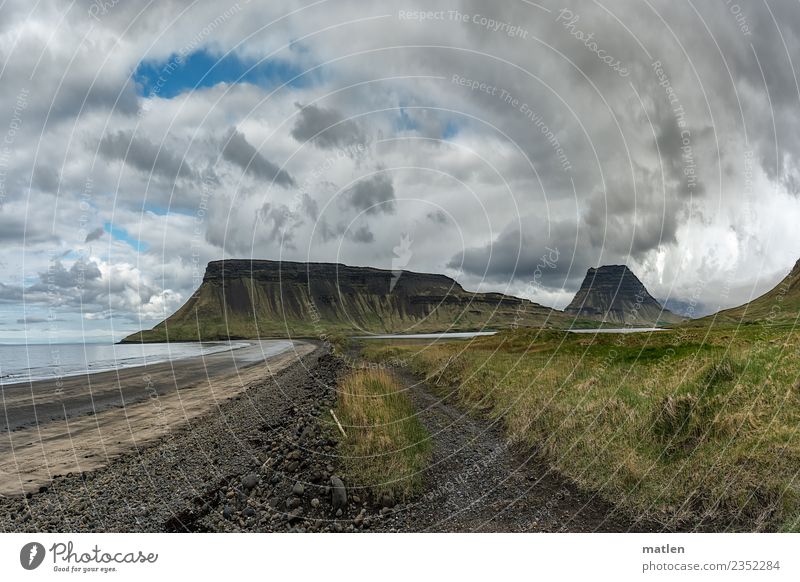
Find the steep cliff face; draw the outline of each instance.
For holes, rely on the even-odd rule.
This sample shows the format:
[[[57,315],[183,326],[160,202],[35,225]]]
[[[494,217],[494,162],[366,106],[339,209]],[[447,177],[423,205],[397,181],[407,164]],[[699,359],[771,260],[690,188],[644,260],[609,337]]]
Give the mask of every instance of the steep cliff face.
[[[174,314],[153,329],[134,334],[122,341],[183,341],[270,337],[319,337],[325,334],[411,333],[468,330],[490,327],[562,325],[568,318],[562,313],[525,300],[496,293],[469,293],[451,278],[441,275],[386,270],[329,263],[304,263],[257,260],[224,260],[209,263],[202,283],[193,296]]]
[[[715,314],[696,320],[697,324],[721,323],[726,324],[746,324],[753,323],[776,324],[787,324],[796,325],[800,312],[800,260],[798,260],[790,272],[778,285],[768,292],[752,301],[741,306],[721,311]]]
[[[674,323],[682,320],[678,316],[666,310],[650,294],[633,272],[626,265],[611,265],[589,269],[580,287],[573,300],[564,311],[576,317],[598,320],[613,324],[654,325],[661,323]]]

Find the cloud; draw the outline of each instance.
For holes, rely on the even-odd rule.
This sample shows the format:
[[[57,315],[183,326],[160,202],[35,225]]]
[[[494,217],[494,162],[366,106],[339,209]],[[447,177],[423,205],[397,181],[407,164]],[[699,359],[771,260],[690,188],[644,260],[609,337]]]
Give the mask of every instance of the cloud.
[[[370,214],[377,214],[381,213],[392,214],[396,211],[396,200],[394,188],[391,177],[385,173],[381,172],[360,180],[344,194],[346,202],[354,209]]]
[[[437,211],[429,212],[426,216],[428,219],[437,224],[447,224],[447,217],[445,213],[440,209],[435,210]]]
[[[97,150],[101,155],[110,160],[121,160],[127,165],[147,174],[156,174],[166,178],[191,178],[196,174],[185,159],[174,154],[168,149],[165,143],[158,145],[143,137],[134,136],[133,131],[120,131],[105,135],[101,140]]]
[[[295,181],[289,173],[268,160],[257,151],[255,147],[250,144],[242,133],[233,128],[225,139],[222,151],[223,158],[228,161],[238,166],[255,177],[264,180],[273,181],[281,186],[288,187],[295,185]]]
[[[362,225],[352,231],[351,238],[354,242],[362,243],[366,244],[373,243],[375,239],[374,235],[366,225]]]
[[[567,286],[577,287],[582,279],[587,267],[594,263],[593,254],[574,222],[566,221],[544,224],[533,215],[522,220],[522,227],[515,221],[510,224],[492,241],[484,245],[467,248],[450,259],[447,267],[490,282],[505,283],[516,280],[526,283],[536,278],[536,285],[557,289]]]
[[[563,5],[580,18],[574,25],[628,68],[629,76],[621,77],[550,13],[532,4],[458,0],[449,7],[518,26],[529,33],[525,39],[472,22],[402,21],[388,3],[337,3],[337,17],[348,24],[331,28],[328,4],[313,4],[292,15],[288,2],[253,0],[228,13],[212,3],[154,3],[146,9],[120,2],[94,20],[84,8],[65,12],[45,3],[5,2],[0,27],[4,55],[1,142],[13,128],[9,153],[0,158],[0,301],[17,307],[24,300],[48,302],[38,276],[61,256],[54,297],[77,318],[153,316],[195,289],[205,261],[230,255],[375,264],[389,257],[403,231],[414,230],[415,251],[408,268],[435,273],[465,263],[458,280],[490,290],[524,289],[547,247],[559,249],[559,264],[541,278],[547,300],[577,284],[588,266],[628,262],[656,296],[687,301],[696,280],[709,281],[698,300],[705,305],[728,305],[763,287],[800,256],[800,241],[792,234],[800,216],[800,103],[793,65],[800,48],[800,11],[794,3],[742,3],[737,16],[726,3],[697,3],[693,8],[665,0],[627,4],[621,9],[568,0]],[[313,80],[276,85],[282,74],[263,82],[226,82],[176,94],[138,94],[130,75],[143,62],[167,63],[180,52],[222,55],[229,51],[243,62],[288,63],[287,71],[314,70]],[[92,260],[103,275],[74,286],[73,257],[100,233],[90,225],[120,223],[150,246],[144,253],[110,237]],[[339,152],[356,141],[366,144],[358,157]],[[422,0],[409,0],[403,10],[429,9]],[[171,22],[168,36],[153,23]],[[660,61],[665,77],[661,79],[652,64]],[[282,188],[263,187],[274,179]],[[277,25],[261,31],[264,20]]]
[[[25,209],[15,204],[14,206],[0,207],[0,242],[11,243],[23,243],[31,244],[56,241],[58,237],[47,229],[46,225],[41,223],[38,219],[42,209],[37,207]],[[28,215],[28,221],[25,220],[25,211]]]
[[[32,325],[44,323],[55,322],[61,322],[66,321],[62,318],[53,317],[53,318],[33,316],[27,316],[23,318],[17,319],[18,324],[28,325]]]
[[[23,289],[19,286],[5,284],[0,282],[0,302],[5,302],[5,303],[22,301],[23,297]]]
[[[291,133],[296,140],[302,143],[313,141],[319,148],[328,149],[347,146],[358,143],[363,143],[364,138],[358,125],[355,121],[345,119],[343,115],[336,110],[323,108],[313,104],[303,106],[297,103],[297,107],[300,111]]]
[[[87,243],[92,242],[101,238],[105,233],[105,229],[101,227],[97,227],[88,233],[85,238],[84,242]]]

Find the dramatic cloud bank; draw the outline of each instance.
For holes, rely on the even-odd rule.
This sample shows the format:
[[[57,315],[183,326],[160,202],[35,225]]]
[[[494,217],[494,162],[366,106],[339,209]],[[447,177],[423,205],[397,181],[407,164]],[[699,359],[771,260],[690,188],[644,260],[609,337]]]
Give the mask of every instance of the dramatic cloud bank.
[[[793,231],[800,218],[800,91],[794,60],[800,55],[800,7],[790,2],[569,2],[555,3],[452,1],[439,3],[332,0],[303,7],[291,2],[253,0],[224,7],[214,2],[103,3],[35,4],[12,0],[0,6],[0,317],[0,340],[42,337],[116,337],[164,318],[197,288],[207,260],[235,257],[328,261],[392,268],[393,250],[404,241],[404,269],[449,273],[467,288],[503,291],[559,307],[566,306],[588,267],[626,262],[656,296],[678,306],[694,301],[708,311],[741,303],[774,285],[800,257],[800,241]]]

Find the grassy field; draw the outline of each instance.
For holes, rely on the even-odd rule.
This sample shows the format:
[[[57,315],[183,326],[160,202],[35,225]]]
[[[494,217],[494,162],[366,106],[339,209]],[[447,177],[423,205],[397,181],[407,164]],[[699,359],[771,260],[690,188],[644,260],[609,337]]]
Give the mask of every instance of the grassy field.
[[[396,500],[404,500],[422,487],[422,471],[426,466],[430,452],[430,442],[428,433],[415,416],[413,406],[403,388],[391,374],[384,370],[376,369],[353,370],[338,386],[336,414],[342,424],[347,436],[340,440],[339,450],[349,484],[366,488],[377,497],[383,494],[389,494]]]
[[[800,530],[800,356],[800,335],[787,327],[754,325],[736,329],[683,329],[637,334],[575,334],[545,330],[514,331],[476,340],[425,345],[367,344],[363,355],[370,360],[404,359],[412,371],[425,375],[442,396],[454,399],[475,414],[502,418],[510,440],[538,451],[554,468],[581,485],[647,519],[672,527],[700,525],[705,529]]]

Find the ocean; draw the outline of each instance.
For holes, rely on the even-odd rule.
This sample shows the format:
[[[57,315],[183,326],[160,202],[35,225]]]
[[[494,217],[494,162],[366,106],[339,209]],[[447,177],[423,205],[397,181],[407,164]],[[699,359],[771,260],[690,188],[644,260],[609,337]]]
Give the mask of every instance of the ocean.
[[[207,342],[199,343],[112,344],[92,343],[36,344],[18,345],[0,344],[0,385],[8,385],[37,380],[53,380],[66,377],[152,364],[217,353],[243,348],[252,345],[246,342]]]

